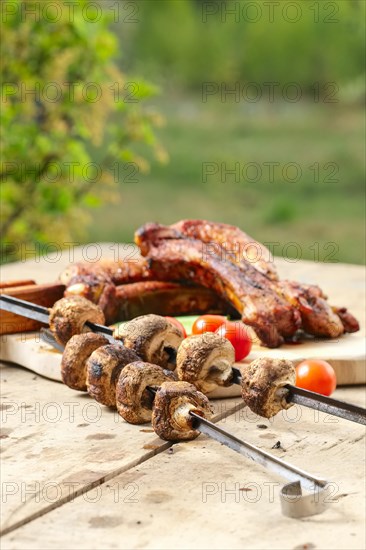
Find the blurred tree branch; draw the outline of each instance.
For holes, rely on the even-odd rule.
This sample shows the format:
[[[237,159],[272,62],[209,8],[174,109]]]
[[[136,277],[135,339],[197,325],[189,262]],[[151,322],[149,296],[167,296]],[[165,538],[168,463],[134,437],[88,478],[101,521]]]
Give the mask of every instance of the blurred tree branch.
[[[115,188],[121,180],[116,166],[134,162],[139,172],[148,171],[149,165],[146,155],[165,160],[165,151],[156,139],[153,128],[159,124],[159,117],[144,106],[144,102],[156,92],[156,88],[144,81],[121,73],[113,60],[120,49],[116,36],[110,31],[111,13],[101,9],[94,21],[86,0],[78,0],[71,13],[62,0],[52,2],[58,9],[57,19],[48,11],[42,10],[42,3],[29,0],[12,0],[12,10],[8,10],[3,18],[1,79],[2,85],[1,126],[1,198],[2,210],[1,243],[45,243],[51,241],[62,243],[81,236],[88,219],[88,210],[106,201],[116,199]],[[36,9],[36,16],[28,14],[26,8]]]

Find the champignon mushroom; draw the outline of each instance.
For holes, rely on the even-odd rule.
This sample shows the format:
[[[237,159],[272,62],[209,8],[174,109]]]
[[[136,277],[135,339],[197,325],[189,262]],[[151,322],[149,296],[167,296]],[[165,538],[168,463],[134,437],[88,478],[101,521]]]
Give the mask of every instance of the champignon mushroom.
[[[153,396],[146,387],[157,389],[164,381],[175,380],[175,376],[171,371],[163,369],[157,365],[152,364],[140,361],[136,361],[126,366],[121,373],[118,380],[116,388],[116,399],[117,409],[120,415],[128,422],[134,424],[141,424],[151,421]]]
[[[207,332],[207,333],[190,337],[182,341],[178,349],[177,358],[177,375],[179,379],[194,384],[202,393],[208,393],[220,386],[227,386],[231,385],[232,376],[232,366],[235,360],[235,350],[231,343],[226,339],[214,333]]]
[[[110,407],[116,408],[116,384],[122,369],[129,363],[139,360],[139,357],[131,350],[119,344],[109,344],[99,348],[92,353],[87,362],[86,368],[87,372],[87,392],[100,403]]]
[[[86,370],[86,363],[91,354],[100,347],[108,344],[108,339],[103,335],[90,332],[87,333],[74,335],[67,343],[62,356],[61,365],[61,374],[63,382],[69,387],[76,390],[83,391],[87,391],[86,380],[87,375]]]
[[[157,391],[154,402],[152,416],[152,425],[158,436],[165,440],[171,441],[190,440],[196,438],[200,433],[193,428],[193,419],[190,415],[190,410],[205,418],[210,418],[212,413],[208,399],[203,393],[199,392],[195,386],[183,381],[177,382],[164,382]]]
[[[176,365],[176,356],[177,350],[183,338],[181,331],[174,325],[161,316],[151,314],[136,317],[136,318],[119,326],[114,333],[115,338],[121,340],[125,346],[135,351],[143,361],[158,365],[169,370],[174,370]]]
[[[100,308],[85,298],[80,296],[65,297],[57,301],[49,311],[49,318],[50,328],[56,339],[61,345],[66,345],[70,338],[76,334],[80,334],[91,330],[84,324],[88,321],[100,324],[104,324],[105,320],[104,314]]]
[[[248,407],[257,414],[266,418],[270,418],[278,413],[281,409],[287,409],[293,404],[286,401],[286,395],[287,391],[283,388],[287,384],[295,384],[296,376],[295,368],[292,362],[288,360],[284,360],[265,358],[257,359],[249,364],[241,366],[242,378],[242,396]]]

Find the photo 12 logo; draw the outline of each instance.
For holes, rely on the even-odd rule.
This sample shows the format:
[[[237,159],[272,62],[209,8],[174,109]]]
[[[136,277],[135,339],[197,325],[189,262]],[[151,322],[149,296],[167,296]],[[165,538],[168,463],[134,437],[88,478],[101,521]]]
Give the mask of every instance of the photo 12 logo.
[[[297,162],[293,161],[282,163],[278,161],[270,161],[258,162],[254,161],[244,162],[237,161],[230,163],[226,162],[204,161],[201,167],[201,179],[202,183],[212,182],[231,183],[268,183],[272,184],[278,182],[295,184],[305,178],[315,183],[339,183],[338,175],[340,171],[339,165],[334,162],[326,162],[322,164],[317,161],[311,164],[304,166]]]
[[[1,0],[1,21],[5,23],[15,17],[19,18],[22,23],[28,20],[33,22],[46,21],[51,24],[61,21],[74,23],[76,19],[81,17],[84,22],[91,24],[99,22],[105,14],[111,15],[115,23],[139,23],[138,12],[139,14],[139,7],[137,3],[133,1],[123,2],[119,0],[112,2],[107,2],[104,0],[99,0],[80,2],[80,0],[63,0],[62,2],[53,0],[35,0],[33,1]]]
[[[210,481],[202,483],[202,503],[209,503],[220,502],[224,504],[228,502],[237,504],[246,503],[256,504],[264,500],[270,503],[274,503],[277,499],[283,483],[267,481],[260,483],[254,481],[246,482],[222,482]],[[338,502],[339,487],[337,483],[329,482],[326,487],[326,494],[321,497],[320,492],[324,489],[314,485],[313,494],[314,502],[319,502],[320,498],[326,503]],[[293,494],[287,498],[292,502],[296,499]],[[302,497],[298,495],[297,500]]]
[[[129,505],[134,504],[139,502],[137,495],[139,491],[139,486],[134,482],[123,483],[117,482],[98,485],[92,488],[80,482],[65,480],[61,482],[49,481],[43,483],[36,481],[32,483],[8,481],[1,482],[1,502],[4,504],[15,500],[24,504],[31,500],[36,503],[61,504],[61,502],[73,502],[75,498],[80,496],[84,502],[94,504],[112,492],[114,503],[124,503]]]
[[[202,3],[202,23],[208,23],[214,19],[223,23],[230,21],[237,23],[256,23],[260,21],[265,21],[271,23],[282,21],[291,24],[297,23],[304,17],[310,15],[313,23],[326,23],[331,24],[338,23],[339,6],[336,2],[308,1],[304,2],[294,1],[266,1],[262,0],[248,1],[244,0],[240,1],[209,1],[204,0]]]
[[[20,243],[17,241],[4,241],[0,246],[0,261],[15,259],[20,262],[25,262],[31,258],[35,263],[44,262],[53,264],[65,260],[69,263],[74,263],[78,257],[84,262],[93,263],[99,262],[106,253],[99,243],[91,243],[85,244],[75,241],[68,241],[58,242],[52,241],[45,243]],[[138,248],[134,243],[119,243],[115,242],[108,245],[107,250],[107,254],[115,262],[122,261],[127,264],[140,262]]]
[[[336,82],[314,82],[311,86],[307,86],[305,90],[301,84],[295,81],[282,83],[278,81],[258,82],[244,82],[237,81],[232,83],[207,81],[202,83],[201,91],[202,95],[202,102],[207,103],[209,99],[219,99],[221,103],[225,103],[229,102],[240,103],[244,102],[252,104],[261,101],[265,101],[269,103],[273,103],[277,100],[289,103],[297,103],[303,99],[308,102],[311,97],[314,103],[339,103],[338,95],[340,88]]]
[[[102,86],[97,82],[66,82],[50,81],[41,83],[36,81],[31,84],[24,82],[18,84],[8,81],[3,83],[1,91],[1,99],[3,103],[19,102],[24,103],[30,100],[35,100],[36,102],[53,104],[63,102],[80,104],[81,102],[88,103],[97,103],[105,96],[112,96],[114,103],[138,103],[140,100],[141,89],[139,83],[134,81],[118,82],[119,81],[112,82],[108,85]]]

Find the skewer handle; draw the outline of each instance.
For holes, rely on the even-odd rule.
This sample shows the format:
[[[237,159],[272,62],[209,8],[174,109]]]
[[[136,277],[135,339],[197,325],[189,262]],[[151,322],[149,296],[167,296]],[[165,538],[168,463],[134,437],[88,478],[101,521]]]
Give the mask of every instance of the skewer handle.
[[[282,513],[286,516],[294,518],[298,518],[305,517],[322,513],[327,508],[328,482],[322,479],[316,477],[251,444],[237,438],[206,419],[191,411],[189,414],[193,417],[194,421],[193,427],[203,433],[258,464],[279,475],[291,482],[282,487],[280,493],[280,497]],[[302,489],[308,490],[308,494],[303,494]]]

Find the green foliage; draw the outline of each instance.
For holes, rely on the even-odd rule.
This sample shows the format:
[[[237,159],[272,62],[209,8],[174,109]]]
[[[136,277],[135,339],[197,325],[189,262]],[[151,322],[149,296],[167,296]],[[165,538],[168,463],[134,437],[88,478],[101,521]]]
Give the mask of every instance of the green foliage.
[[[36,17],[25,14],[24,9],[34,3],[30,0],[18,0],[13,14],[3,18],[1,79],[2,83],[1,193],[2,211],[1,235],[3,247],[11,251],[11,246],[20,243],[68,242],[80,237],[88,219],[86,206],[95,207],[107,200],[116,200],[119,195],[116,190],[121,170],[128,163],[132,163],[136,171],[145,172],[150,168],[146,157],[152,152],[157,159],[164,160],[165,152],[156,140],[153,128],[161,122],[159,116],[140,105],[157,90],[149,83],[129,77],[121,73],[114,61],[119,45],[116,37],[109,29],[111,21],[105,10],[99,19],[92,23],[84,15],[85,0],[79,0],[72,17],[61,0],[57,0],[61,16],[54,22],[41,11]],[[142,152],[142,156],[136,153],[137,148]]]
[[[315,82],[323,83],[335,82],[340,86],[365,74],[363,55],[365,44],[364,24],[366,7],[364,0],[346,0],[307,2],[273,2],[242,0],[211,1],[185,0],[174,1],[158,0],[150,1],[138,0],[140,25],[119,27],[121,33],[131,33],[128,58],[131,66],[142,65],[154,75],[159,72],[167,84],[185,89],[200,89],[204,81],[224,82],[230,90],[236,82],[278,82],[280,86],[289,82],[297,82],[305,93],[311,93]]]

